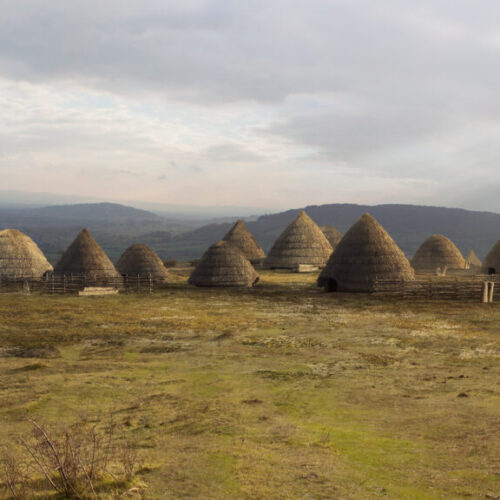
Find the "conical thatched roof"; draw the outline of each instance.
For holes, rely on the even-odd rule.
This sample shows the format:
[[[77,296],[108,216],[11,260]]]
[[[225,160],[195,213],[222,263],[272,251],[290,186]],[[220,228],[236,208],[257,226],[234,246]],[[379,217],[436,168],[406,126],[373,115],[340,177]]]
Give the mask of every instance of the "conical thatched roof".
[[[466,269],[466,264],[464,258],[454,243],[443,235],[433,235],[423,242],[415,254],[411,262],[414,269],[420,271],[434,271],[438,268],[459,269]]]
[[[251,263],[239,248],[223,239],[209,248],[202,257],[198,265],[189,278],[188,283],[197,286],[213,286],[230,287],[235,286],[246,287],[250,287],[256,284],[259,278]]]
[[[335,249],[338,244],[341,240],[343,236],[343,234],[335,228],[332,226],[326,225],[320,227],[321,230],[330,243],[333,249]]]
[[[403,252],[384,229],[370,214],[366,213],[354,224],[344,236],[333,253],[318,280],[318,285],[331,290],[361,292],[372,292],[376,279],[406,280],[410,281],[415,279],[414,272]]]
[[[466,263],[468,264],[470,269],[478,268],[482,268],[482,263],[474,251],[475,250],[470,250],[465,259]]]
[[[138,276],[146,278],[150,277],[156,281],[167,281],[169,274],[160,258],[151,248],[143,244],[134,244],[125,250],[117,262],[116,268],[121,275],[126,276]]]
[[[266,266],[273,268],[294,268],[301,264],[317,266],[321,267],[325,265],[333,250],[331,245],[321,230],[313,220],[302,210],[292,223],[283,231],[274,244],[265,262]]]
[[[52,270],[52,267],[42,252],[33,240],[25,234],[15,229],[5,229],[0,232],[0,278],[41,278],[45,272]]]
[[[59,275],[65,275],[84,276],[90,280],[94,280],[99,282],[99,284],[104,284],[108,281],[113,282],[122,278],[112,263],[98,243],[94,240],[87,229],[83,229],[78,235],[59,260],[54,269],[54,274]]]
[[[483,263],[482,268],[485,273],[492,274],[500,274],[500,239],[493,247],[488,254],[484,262]]]
[[[227,241],[238,247],[251,262],[265,258],[265,253],[255,239],[252,233],[248,229],[242,220],[238,220],[228,233],[223,238],[223,240]]]

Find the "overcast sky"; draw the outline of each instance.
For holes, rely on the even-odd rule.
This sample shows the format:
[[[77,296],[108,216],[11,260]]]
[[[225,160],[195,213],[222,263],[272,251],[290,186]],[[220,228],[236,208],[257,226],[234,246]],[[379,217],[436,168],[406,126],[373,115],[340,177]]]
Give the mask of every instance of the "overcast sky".
[[[496,0],[177,0],[0,0],[0,188],[197,205],[237,205],[278,208],[337,202],[431,204],[500,211],[500,10]]]

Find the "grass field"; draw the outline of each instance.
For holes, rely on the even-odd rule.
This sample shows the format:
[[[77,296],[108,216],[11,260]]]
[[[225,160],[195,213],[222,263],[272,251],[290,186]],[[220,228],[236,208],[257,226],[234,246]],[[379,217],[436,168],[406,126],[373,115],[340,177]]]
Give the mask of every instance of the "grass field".
[[[179,272],[174,283],[150,295],[127,295],[100,297],[0,295],[0,445],[12,452],[21,453],[16,440],[30,429],[28,418],[59,428],[86,416],[111,415],[137,449],[141,465],[129,483],[106,484],[96,491],[97,498],[264,498],[415,499],[500,498],[500,305],[494,304],[384,300],[362,295],[325,294],[314,286],[316,276],[261,271],[261,285],[251,290],[198,289],[185,285],[186,276]],[[51,498],[44,482],[32,483],[39,498]]]

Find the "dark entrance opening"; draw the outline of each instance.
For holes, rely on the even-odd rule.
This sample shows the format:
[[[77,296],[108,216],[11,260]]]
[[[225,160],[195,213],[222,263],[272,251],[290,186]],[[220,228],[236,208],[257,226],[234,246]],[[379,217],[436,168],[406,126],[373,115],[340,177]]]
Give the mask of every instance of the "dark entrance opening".
[[[331,278],[329,278],[327,283],[327,287],[326,287],[328,292],[336,292],[338,288],[338,284],[336,280]]]
[[[496,269],[491,267],[489,268],[488,269],[488,273],[489,275],[493,275],[496,274]]]

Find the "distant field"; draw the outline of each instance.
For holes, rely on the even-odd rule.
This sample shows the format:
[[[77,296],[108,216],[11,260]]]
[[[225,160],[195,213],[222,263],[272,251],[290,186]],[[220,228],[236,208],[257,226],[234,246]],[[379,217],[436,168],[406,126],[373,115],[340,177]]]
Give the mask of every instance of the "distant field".
[[[71,424],[82,418],[103,419],[112,414],[115,423],[137,451],[139,465],[129,482],[111,481],[96,486],[95,498],[259,498],[421,499],[500,498],[500,304],[387,301],[363,295],[325,294],[314,286],[316,276],[261,271],[261,285],[251,290],[197,289],[186,285],[187,269],[176,272],[175,282],[151,295],[127,295],[100,297],[0,295],[0,447],[22,457],[16,438],[31,428],[26,416],[49,426]],[[40,498],[48,498],[50,489],[35,476],[29,486]],[[9,496],[0,489],[1,499]]]

